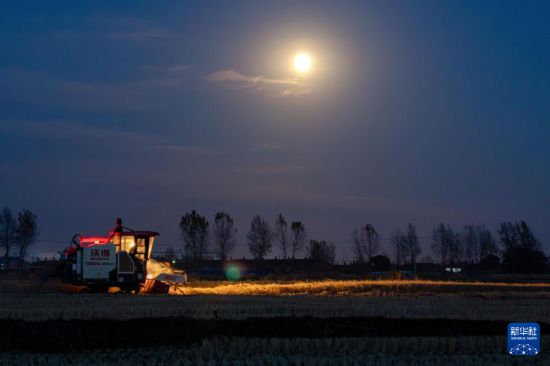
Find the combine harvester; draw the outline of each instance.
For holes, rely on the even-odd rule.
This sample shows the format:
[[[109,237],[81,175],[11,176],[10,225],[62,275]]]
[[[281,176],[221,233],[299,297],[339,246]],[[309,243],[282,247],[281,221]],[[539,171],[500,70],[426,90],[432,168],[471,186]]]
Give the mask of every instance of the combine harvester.
[[[171,287],[186,284],[187,278],[185,274],[165,273],[148,273],[147,265],[151,258],[154,241],[159,233],[151,231],[135,231],[122,226],[122,220],[118,217],[114,228],[106,237],[74,235],[70,246],[63,251],[64,267],[64,282],[79,286],[86,286],[91,292],[108,292],[109,288],[118,287],[122,292],[135,293],[168,293]],[[168,272],[172,272],[167,266],[162,267]]]

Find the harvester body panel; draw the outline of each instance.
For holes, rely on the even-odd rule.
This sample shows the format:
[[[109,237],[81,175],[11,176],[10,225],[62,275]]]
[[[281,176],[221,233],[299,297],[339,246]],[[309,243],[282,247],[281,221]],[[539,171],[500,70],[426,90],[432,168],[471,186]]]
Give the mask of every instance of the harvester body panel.
[[[110,280],[111,273],[117,268],[117,255],[114,243],[110,243],[105,245],[79,248],[81,249],[77,251],[77,267],[81,266],[82,281],[96,281],[101,282]]]
[[[65,281],[77,285],[100,286],[106,287],[113,286],[138,291],[147,278],[147,263],[151,255],[155,237],[159,235],[156,231],[144,231],[124,230],[121,220],[117,219],[115,228],[106,237],[75,235],[79,240],[64,251],[65,265]]]

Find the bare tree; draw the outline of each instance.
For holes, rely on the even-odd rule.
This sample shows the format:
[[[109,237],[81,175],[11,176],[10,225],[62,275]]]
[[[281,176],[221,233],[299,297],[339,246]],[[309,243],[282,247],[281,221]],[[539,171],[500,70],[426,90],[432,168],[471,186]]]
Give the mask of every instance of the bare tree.
[[[501,244],[503,245],[505,250],[509,250],[520,247],[529,250],[540,250],[540,242],[534,235],[532,231],[525,221],[523,221],[513,223],[511,222],[505,222],[501,223],[498,233],[500,237]]]
[[[289,232],[288,225],[284,217],[280,213],[275,221],[274,232],[274,236],[278,245],[282,252],[284,260],[288,257],[289,252],[291,248],[290,247]]]
[[[442,223],[433,229],[432,238],[432,249],[435,254],[441,256],[441,264],[448,264],[452,265],[460,261],[462,257],[462,245],[459,234],[454,232],[450,226]]]
[[[505,222],[501,223],[498,233],[505,253],[510,253],[515,249],[519,248],[530,251],[540,250],[540,242],[534,235],[532,231],[525,221],[523,221],[513,223],[511,222]]]
[[[464,246],[464,254],[465,260],[469,263],[475,263],[479,261],[480,254],[479,253],[480,249],[478,233],[477,229],[472,225],[467,225],[463,227],[461,235],[461,239]]]
[[[405,236],[401,230],[401,229],[397,228],[393,234],[391,238],[391,243],[395,260],[395,263],[399,266],[405,262],[406,253]]]
[[[304,248],[307,237],[307,233],[304,226],[302,222],[296,221],[297,222],[292,222],[291,227],[291,249],[292,259],[294,259],[297,252]]]
[[[502,246],[503,246],[505,251],[515,248],[520,246],[519,241],[519,235],[516,230],[517,225],[515,225],[511,222],[502,222],[498,231],[498,232]]]
[[[462,244],[463,258],[469,263],[479,263],[489,255],[493,255],[498,252],[496,243],[491,232],[482,224],[464,226],[460,238]]]
[[[209,238],[209,223],[205,216],[201,216],[194,210],[191,211],[185,214],[181,219],[179,226],[181,230],[184,243],[184,248],[187,258],[191,259],[195,262],[202,259],[204,253],[207,251]]]
[[[355,261],[359,263],[364,263],[365,261],[365,240],[361,230],[355,229],[354,229],[351,234],[350,233],[353,243],[353,252]]]
[[[331,264],[335,264],[336,254],[335,245],[332,243],[326,243],[326,241],[322,241],[310,240],[309,245],[307,249],[307,256],[309,259],[325,261]]]
[[[461,261],[463,253],[461,239],[459,233],[455,233],[450,226],[447,228],[448,234],[448,245],[449,261],[451,266]]]
[[[255,259],[264,259],[265,256],[271,252],[272,246],[272,237],[273,235],[268,222],[264,220],[258,215],[257,215],[252,218],[250,226],[250,230],[247,235],[249,250]]]
[[[235,245],[235,236],[237,232],[236,228],[234,226],[234,222],[232,217],[224,211],[216,213],[215,218],[214,237],[215,243],[219,256],[221,260],[226,260],[227,256],[234,247]]]
[[[407,232],[405,236],[404,235],[406,251],[410,258],[412,269],[413,274],[417,273],[416,272],[416,259],[421,252],[421,249],[419,244],[418,237],[415,226],[413,224],[409,223],[407,227]]]
[[[541,248],[539,241],[525,221],[515,222],[516,223],[506,222],[502,223],[498,231],[500,237],[500,241],[503,246],[503,262],[508,271],[515,273],[543,273],[547,271],[547,260],[545,255]]]
[[[522,220],[518,223],[516,223],[516,230],[518,234],[520,245],[524,248],[530,250],[540,250],[541,248],[540,241],[536,238],[534,234],[526,222]]]
[[[33,214],[30,210],[24,209],[23,211],[19,212],[17,221],[16,238],[16,243],[19,249],[19,271],[23,270],[22,269],[23,260],[25,259],[29,249],[36,241],[38,235],[38,231],[37,216]]]
[[[365,225],[364,229],[366,236],[367,249],[366,253],[370,263],[373,256],[375,256],[378,250],[380,244],[380,240],[378,232],[375,229],[373,225],[369,224]]]
[[[360,263],[364,263],[367,258],[370,263],[372,258],[376,253],[378,249],[380,241],[379,236],[373,225],[367,224],[359,229],[355,229],[351,234],[352,239],[354,243],[354,252],[356,261]]]
[[[478,262],[480,262],[486,258],[490,255],[496,255],[498,252],[497,245],[492,233],[485,226],[481,224],[476,227],[479,240],[479,255]]]
[[[17,224],[15,219],[12,214],[11,210],[5,206],[0,214],[0,247],[5,249],[4,255],[5,269],[8,273],[10,269],[10,261],[9,259],[10,251],[16,243],[16,234]]]
[[[448,257],[449,242],[447,228],[444,223],[440,223],[433,231],[432,236],[432,242],[431,247],[433,252],[441,258],[441,263],[446,265]]]

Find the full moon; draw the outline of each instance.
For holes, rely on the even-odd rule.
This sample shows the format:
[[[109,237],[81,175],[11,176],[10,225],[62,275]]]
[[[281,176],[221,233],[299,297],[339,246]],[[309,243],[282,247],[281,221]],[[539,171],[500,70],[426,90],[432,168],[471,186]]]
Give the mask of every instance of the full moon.
[[[302,73],[306,72],[310,70],[312,64],[312,60],[310,56],[308,54],[304,53],[299,53],[295,55],[294,60],[294,66],[295,70],[301,73]]]

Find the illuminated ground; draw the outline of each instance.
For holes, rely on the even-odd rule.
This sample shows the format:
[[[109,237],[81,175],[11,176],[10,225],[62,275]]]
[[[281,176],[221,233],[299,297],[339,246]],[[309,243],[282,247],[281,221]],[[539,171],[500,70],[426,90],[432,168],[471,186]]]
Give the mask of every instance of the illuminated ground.
[[[188,286],[175,289],[174,293],[186,296],[162,295],[87,294],[40,293],[5,293],[0,296],[0,319],[44,320],[49,319],[94,319],[98,318],[127,319],[174,316],[202,319],[214,318],[243,319],[250,317],[299,316],[328,317],[343,317],[429,318],[440,317],[454,319],[520,321],[539,321],[550,322],[550,293],[548,284],[523,284],[409,281],[327,281],[309,282],[193,282]]]
[[[385,294],[394,295],[435,294],[469,294],[494,292],[503,294],[514,292],[537,293],[550,293],[550,283],[517,283],[483,282],[438,281],[416,280],[323,280],[321,281],[295,281],[291,282],[265,281],[242,281],[236,282],[222,281],[214,282],[210,281],[192,282],[187,286],[178,287],[173,289],[172,294],[191,295],[312,295],[358,295],[369,296]]]

